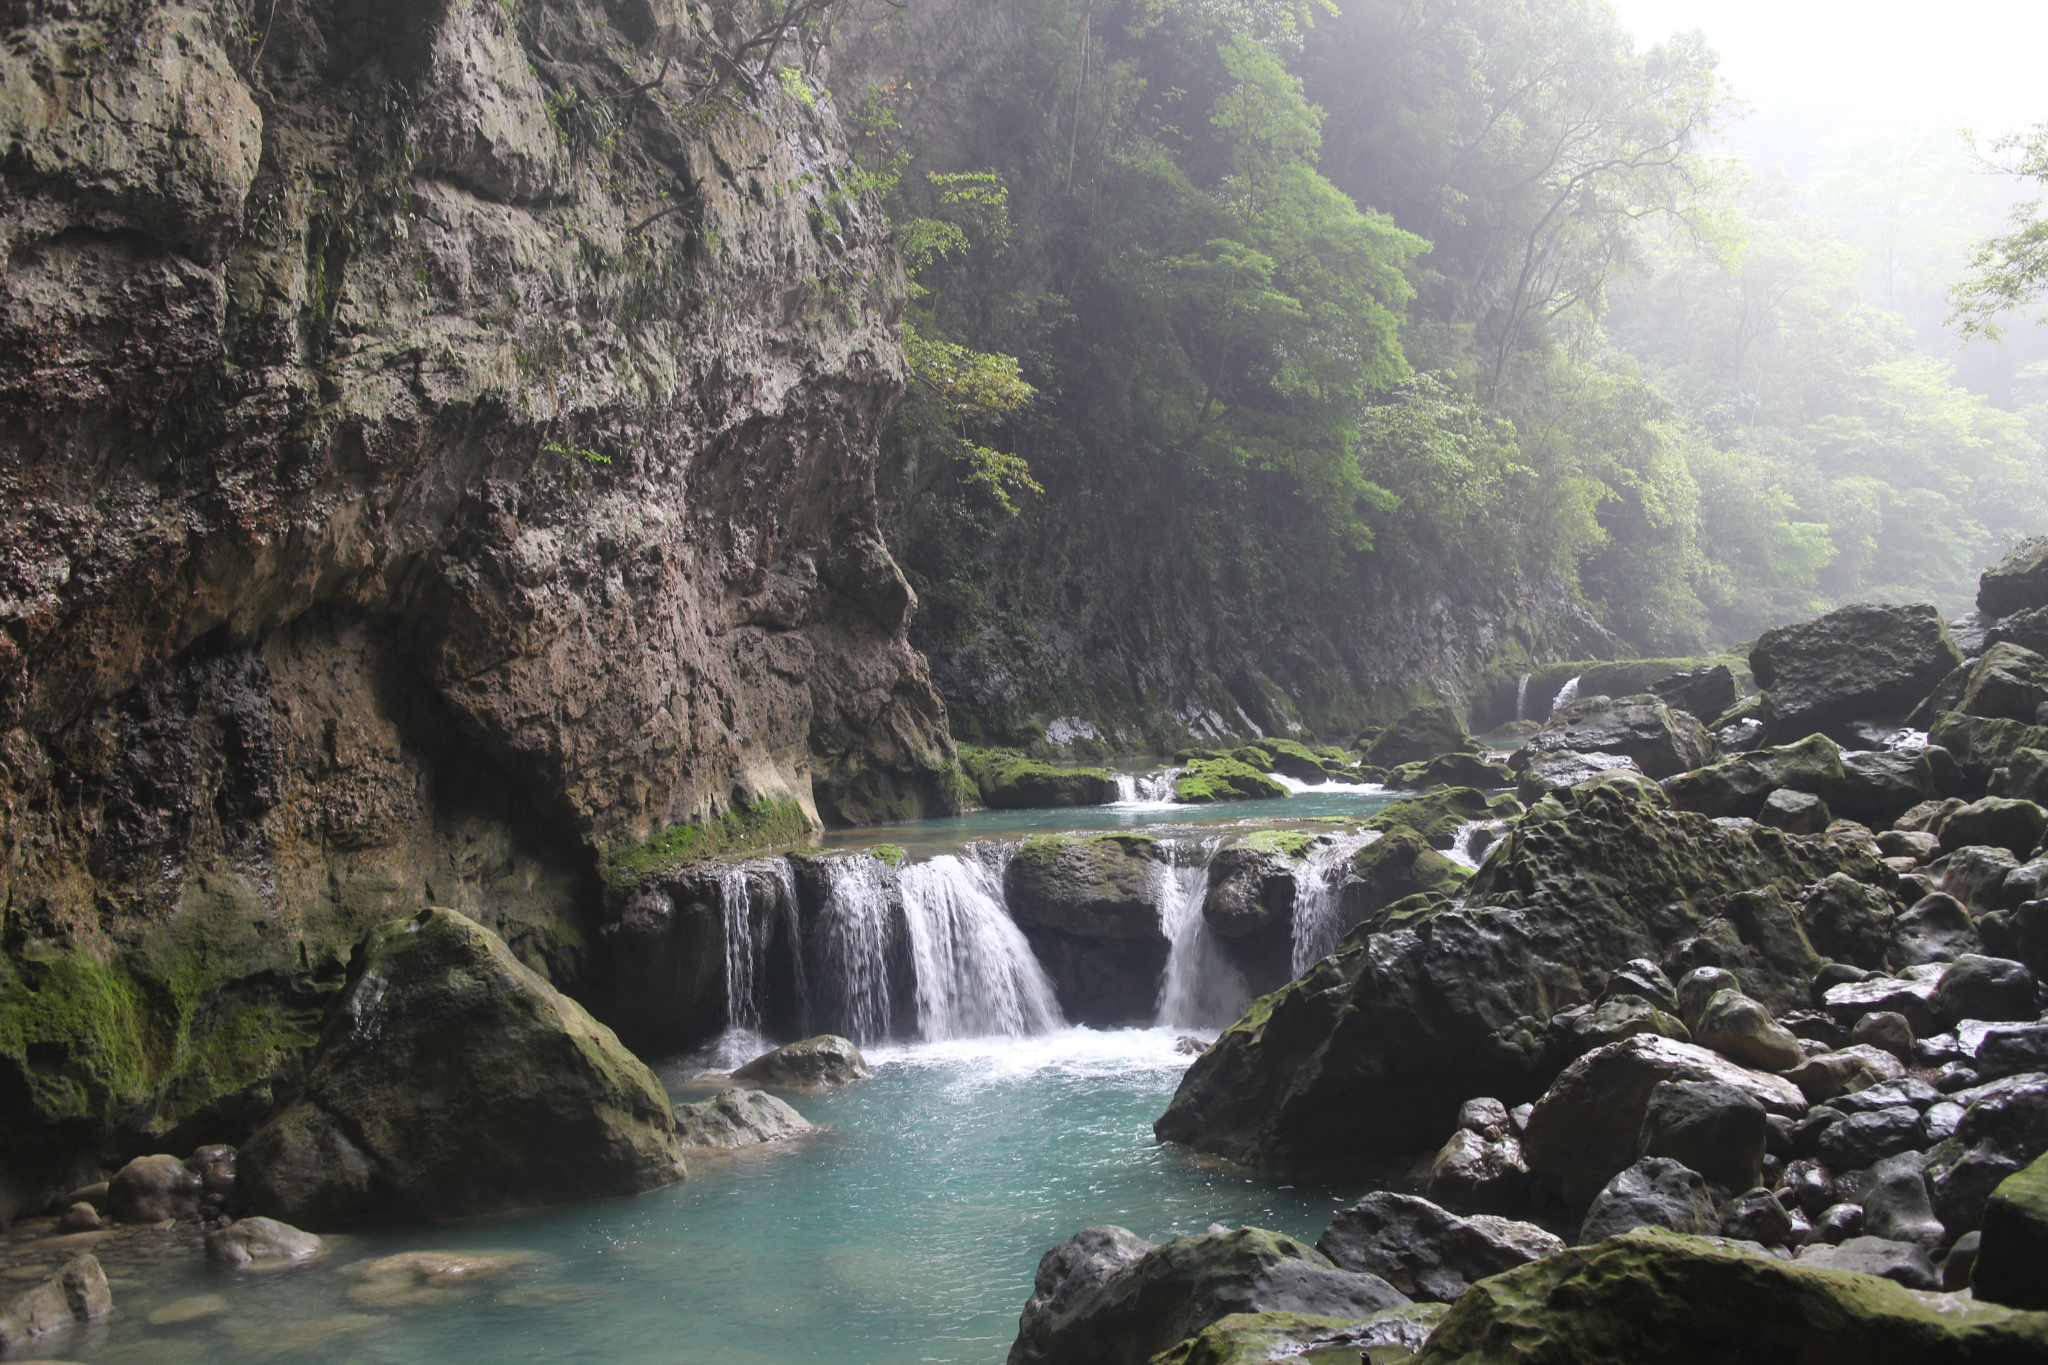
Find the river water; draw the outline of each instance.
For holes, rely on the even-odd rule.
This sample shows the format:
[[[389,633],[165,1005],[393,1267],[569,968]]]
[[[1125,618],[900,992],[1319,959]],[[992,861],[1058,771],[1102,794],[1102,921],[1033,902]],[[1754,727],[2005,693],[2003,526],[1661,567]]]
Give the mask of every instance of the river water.
[[[1261,1225],[1311,1240],[1366,1187],[1257,1176],[1152,1139],[1151,1128],[1188,1064],[1172,1028],[1097,1031],[1064,1027],[1034,1002],[1033,983],[999,960],[1022,943],[999,903],[934,885],[923,931],[911,917],[920,960],[920,1016],[931,1037],[974,1031],[981,988],[926,1002],[927,976],[978,972],[984,982],[1019,978],[1018,998],[986,1014],[1015,1035],[871,1045],[872,1078],[833,1094],[783,1094],[824,1131],[790,1142],[692,1161],[692,1180],[648,1195],[427,1227],[336,1236],[327,1255],[305,1267],[229,1274],[190,1256],[160,1261],[145,1274],[115,1267],[116,1318],[88,1332],[54,1339],[23,1357],[125,1365],[223,1365],[290,1360],[296,1365],[922,1365],[926,1362],[996,1365],[1004,1359],[1042,1252],[1083,1227],[1113,1222],[1154,1240],[1220,1225]],[[989,843],[1041,831],[1161,828],[1194,851],[1163,882],[1162,916],[1198,927],[1201,854],[1244,825],[1364,817],[1393,799],[1379,790],[1300,790],[1290,799],[1190,809],[1151,801],[1055,812],[996,812],[832,836],[840,848],[890,841],[908,850],[908,888],[960,867]],[[505,1254],[447,1285],[398,1286],[362,1278],[365,1262],[424,1251]],[[711,1093],[690,1060],[656,1065],[678,1103]],[[1168,1018],[1204,1023],[1204,985],[1191,977]],[[1023,976],[1039,976],[1024,946]]]

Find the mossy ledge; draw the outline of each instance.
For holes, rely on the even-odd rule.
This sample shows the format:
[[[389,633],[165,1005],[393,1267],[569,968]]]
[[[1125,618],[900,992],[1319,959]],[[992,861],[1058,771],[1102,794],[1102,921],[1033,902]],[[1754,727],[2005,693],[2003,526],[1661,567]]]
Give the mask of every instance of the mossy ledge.
[[[672,826],[635,845],[607,853],[603,864],[605,881],[614,888],[634,886],[655,875],[687,863],[807,842],[816,827],[797,801],[784,798],[764,798],[707,820]]]

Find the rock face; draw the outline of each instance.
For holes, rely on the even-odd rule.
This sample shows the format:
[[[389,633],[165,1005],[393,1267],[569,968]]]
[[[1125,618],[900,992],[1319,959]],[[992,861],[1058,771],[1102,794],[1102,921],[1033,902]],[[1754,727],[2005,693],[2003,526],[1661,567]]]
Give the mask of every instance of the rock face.
[[[731,1073],[734,1080],[801,1089],[821,1089],[832,1088],[867,1078],[869,1074],[860,1051],[850,1040],[832,1035],[821,1036],[785,1045],[752,1060]]]
[[[814,1131],[814,1127],[788,1104],[764,1092],[730,1088],[700,1103],[675,1106],[676,1140],[683,1146],[734,1149],[793,1137]]]
[[[2002,1182],[1985,1207],[1981,1240],[1971,1283],[1979,1298],[2031,1310],[2048,1310],[2048,1156],[2043,1156]]]
[[[1233,1313],[1289,1312],[1353,1319],[1406,1304],[1409,1300],[1376,1276],[1337,1269],[1323,1254],[1291,1238],[1254,1228],[1180,1237],[1154,1247],[1118,1227],[1088,1229],[1044,1255],[1008,1359],[1011,1365],[1145,1365],[1153,1356]]]
[[[1884,1365],[1963,1365],[1967,1362],[2032,1359],[2048,1348],[2048,1317],[1964,1300],[1932,1300],[1884,1280],[1809,1267],[1708,1240],[1645,1230],[1518,1268],[1474,1287],[1439,1325],[1415,1365],[1483,1365],[1512,1359],[1522,1365],[1702,1365],[1709,1361],[1861,1361]]]
[[[1491,1216],[1461,1218],[1424,1199],[1392,1193],[1375,1193],[1337,1214],[1315,1246],[1338,1267],[1377,1276],[1411,1299],[1449,1303],[1456,1300],[1473,1282],[1563,1249],[1563,1240],[1532,1225]]]
[[[365,929],[433,899],[487,922],[561,985],[590,993],[576,947],[604,899],[598,868],[629,878],[672,853],[950,807],[945,714],[904,634],[915,599],[878,534],[875,433],[904,381],[896,323],[903,287],[877,218],[829,189],[851,171],[831,102],[796,99],[769,73],[731,110],[690,93],[713,60],[697,31],[665,10],[570,0],[525,21],[491,4],[362,13],[338,0],[280,0],[252,44],[219,5],[83,3],[13,15],[0,65],[0,224],[10,265],[0,281],[0,382],[11,420],[0,440],[0,797],[10,814],[10,904],[27,907],[0,954],[0,1067],[8,1077],[0,1159],[28,1187],[70,1182],[71,1164],[249,1131],[279,1095]]]
[[[1004,873],[1005,902],[1052,981],[1067,1019],[1102,1028],[1151,1021],[1159,981],[1171,947],[1161,930],[1158,904],[1163,854],[1154,840],[1140,836],[1106,835],[1094,837],[1042,836],[1027,840],[1009,862]]]
[[[374,930],[357,950],[347,986],[329,1015],[300,1096],[256,1133],[241,1150],[241,1184],[250,1207],[261,1215],[316,1229],[370,1214],[444,1218],[645,1190],[684,1178],[668,1099],[654,1076],[601,1025],[515,958],[500,938],[453,911],[436,908]]]
[[[1931,605],[1860,604],[1839,609],[1813,621],[1766,630],[1750,654],[1751,667],[1764,696],[1762,715],[1766,742],[1781,744],[1818,732],[1844,744],[1857,744],[1856,723],[1882,724],[1901,720],[1962,659],[1938,611]]]

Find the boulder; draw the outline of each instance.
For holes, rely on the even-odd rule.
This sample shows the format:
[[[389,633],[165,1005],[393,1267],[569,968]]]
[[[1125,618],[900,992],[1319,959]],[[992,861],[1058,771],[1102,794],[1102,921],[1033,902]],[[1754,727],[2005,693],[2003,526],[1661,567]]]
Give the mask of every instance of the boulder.
[[[1734,755],[1665,779],[1663,786],[1674,807],[1717,818],[1755,817],[1768,793],[1782,788],[1825,797],[1840,790],[1845,780],[1840,748],[1824,735],[1811,735],[1794,744],[1757,749]]]
[[[1979,912],[1996,908],[2005,882],[2019,865],[2019,859],[2007,849],[1975,845],[1956,849],[1946,858],[1941,878],[1942,890],[1967,906]]]
[[[57,1217],[56,1230],[60,1235],[98,1230],[104,1226],[104,1221],[97,1207],[90,1203],[81,1201],[72,1203]]]
[[[2033,725],[2043,704],[2048,702],[2048,657],[2020,645],[2008,642],[1991,645],[1973,667],[1956,708],[1969,715],[1993,719],[2006,719]]]
[[[1533,802],[1553,792],[1566,789],[1611,772],[1642,773],[1640,765],[1629,756],[1597,752],[1583,753],[1566,749],[1532,752],[1519,772],[1516,794],[1525,802]]]
[[[1755,818],[1762,824],[1796,835],[1812,834],[1825,829],[1833,818],[1825,802],[1817,796],[1780,787],[1772,791],[1765,799]]]
[[[253,1213],[316,1228],[363,1215],[441,1218],[641,1191],[685,1177],[668,1098],[655,1076],[606,1029],[516,958],[498,936],[451,910],[433,908],[371,931],[354,954],[345,986],[329,1012],[300,1094],[240,1148],[241,1186]]]
[[[1871,1047],[1889,1053],[1907,1065],[1913,1060],[1915,1040],[1910,1024],[1904,1015],[1888,1011],[1874,1011],[1857,1020],[1851,1031],[1850,1041],[1853,1045]]]
[[[1983,1080],[1992,1081],[2024,1073],[2048,1072],[2048,1021],[2028,1024],[2007,1024],[1994,1026],[1986,1031],[1974,1054],[1975,1068]]]
[[[1339,1268],[1375,1275],[1412,1300],[1446,1302],[1454,1301],[1471,1283],[1564,1248],[1563,1240],[1533,1225],[1490,1216],[1464,1219],[1428,1201],[1403,1194],[1374,1193],[1337,1214],[1316,1247]]]
[[[1003,875],[1005,903],[1052,982],[1064,1015],[1073,1022],[1101,1028],[1152,1021],[1158,985],[1171,948],[1161,928],[1158,901],[1163,852],[1156,840],[1140,836],[1113,834],[1090,837],[1044,835],[1028,838],[1006,864]],[[1287,878],[1286,913],[1291,919],[1292,881]],[[1240,856],[1234,849],[1218,854]]]
[[[1352,873],[1339,890],[1339,911],[1342,924],[1347,928],[1361,924],[1376,925],[1383,910],[1414,895],[1435,893],[1447,896],[1459,891],[1471,873],[1430,845],[1422,835],[1407,827],[1396,827],[1358,850],[1352,860]]]
[[[1905,1104],[1852,1114],[1820,1132],[1819,1153],[1831,1168],[1838,1171],[1863,1170],[1888,1157],[1919,1149],[1925,1145],[1924,1131],[1919,1111]]]
[[[1588,1245],[1641,1227],[1656,1227],[1684,1233],[1711,1234],[1719,1231],[1718,1209],[1703,1177],[1678,1162],[1663,1158],[1645,1157],[1614,1176],[1593,1199],[1574,1245]]]
[[[1806,1101],[1794,1085],[1780,1078],[1750,1071],[1707,1049],[1643,1034],[1589,1053],[1568,1066],[1533,1109],[1523,1140],[1524,1153],[1532,1171],[1544,1177],[1569,1205],[1582,1208],[1614,1175],[1636,1162],[1652,1097],[1663,1081],[1716,1082],[1751,1098],[1766,1112],[1798,1117],[1806,1111]]]
[[[1735,975],[1714,965],[1694,969],[1681,977],[1675,989],[1679,1016],[1689,1029],[1698,1022],[1708,1003],[1716,995],[1725,990],[1740,991],[1740,984]]]
[[[1878,875],[1874,860],[1827,837],[1798,841],[1756,826],[1732,827],[1664,807],[1642,791],[1617,784],[1584,784],[1536,803],[1464,886],[1463,904],[1427,909],[1394,926],[1362,926],[1301,978],[1260,1001],[1187,1070],[1171,1105],[1155,1124],[1155,1134],[1273,1169],[1363,1169],[1439,1145],[1464,1099],[1486,1093],[1514,1106],[1537,1096],[1552,1078],[1543,1032],[1551,1014],[1597,997],[1613,970],[1632,959],[1662,960],[1712,927],[1716,954],[1738,970],[1745,993],[1773,1010],[1802,1004],[1819,961],[1778,892],[1791,893],[1843,865]],[[1622,1138],[1622,1158],[1579,1197],[1584,1200],[1629,1160],[1648,1089],[1667,1072],[1646,1080]],[[1760,886],[1773,889],[1771,899],[1747,896]]]
[[[1750,653],[1751,668],[1765,696],[1761,712],[1767,743],[1785,743],[1817,732],[1844,743],[1856,741],[1858,723],[1880,725],[1901,720],[1962,659],[1938,611],[1931,605],[1858,604],[1837,609],[1813,621],[1766,630]]]
[[[1979,615],[1987,621],[1996,621],[2019,612],[2048,606],[2048,537],[2038,537],[2022,543],[1997,564],[1983,571],[1976,600]]]
[[[1793,1083],[1810,1103],[1822,1103],[1904,1075],[1904,1063],[1887,1052],[1865,1045],[1857,1045],[1811,1056],[1799,1067],[1785,1073],[1785,1079]]]
[[[1956,809],[1942,820],[1936,830],[1944,849],[1958,849],[1972,845],[1984,845],[2007,850],[2023,860],[2042,843],[2044,832],[2048,832],[2048,811],[2032,802],[2000,797],[1986,797]]]
[[[1869,1236],[1916,1245],[1933,1257],[1948,1241],[1947,1232],[1935,1214],[1924,1174],[1927,1160],[1923,1153],[1909,1152],[1879,1160],[1871,1169],[1871,1182],[1861,1198],[1865,1212],[1864,1230]]]
[[[2028,801],[2048,808],[2048,750],[2022,748],[2015,751],[1993,772],[1987,788],[1987,795]]]
[[[1966,953],[1953,960],[1944,971],[1937,990],[1937,1005],[1948,1018],[1959,1020],[2010,1021],[2033,1020],[2036,1016],[2035,1002],[2038,986],[2032,972],[2021,962]]]
[[[1495,1099],[1471,1100],[1461,1108],[1458,1128],[1432,1161],[1426,1188],[1430,1197],[1463,1210],[1499,1212],[1517,1209],[1525,1203],[1529,1174],[1516,1133],[1505,1107]]]
[[[1503,765],[1489,762],[1475,754],[1456,753],[1439,755],[1422,764],[1415,774],[1414,787],[1423,790],[1444,787],[1498,788],[1515,786],[1517,779],[1513,770]],[[1401,772],[1409,772],[1415,765],[1407,765]]]
[[[834,1088],[867,1078],[869,1073],[858,1047],[848,1039],[834,1035],[823,1035],[781,1046],[752,1060],[730,1073],[733,1080],[792,1089],[814,1090]]]
[[[1410,1302],[1377,1276],[1341,1270],[1318,1251],[1290,1237],[1254,1228],[1179,1237],[1155,1246],[1139,1242],[1120,1228],[1087,1231],[1043,1257],[1008,1358],[1014,1365],[1147,1365],[1152,1357],[1234,1313],[1290,1312],[1353,1319]],[[1142,1248],[1134,1258],[1123,1259],[1133,1248]]]
[[[1673,673],[1648,685],[1648,691],[1672,707],[1686,711],[1703,721],[1712,721],[1734,707],[1740,699],[1740,689],[1733,671],[1725,664],[1716,664]]]
[[[2031,1310],[2048,1309],[2048,1155],[2044,1155],[2001,1182],[1984,1208],[1979,1249],[1972,1277],[1972,1288],[1979,1299]]]
[[[1924,748],[1845,751],[1840,756],[1842,775],[1839,783],[1823,793],[1836,813],[1881,830],[1915,805],[1939,795],[1939,785],[1931,750]]]
[[[1810,1244],[1798,1253],[1795,1263],[1803,1268],[1874,1276],[1914,1290],[1937,1291],[1941,1288],[1941,1273],[1924,1250],[1915,1244],[1864,1235],[1848,1238],[1838,1245]]]
[[[1387,727],[1365,749],[1365,762],[1372,766],[1390,768],[1413,762],[1422,762],[1439,755],[1475,749],[1457,712],[1446,703],[1432,703],[1410,710]]]
[[[1597,1005],[1583,1006],[1554,1015],[1544,1031],[1544,1049],[1550,1064],[1558,1070],[1594,1049],[1640,1034],[1654,1034],[1682,1042],[1693,1042],[1692,1035],[1681,1020],[1633,994],[1604,997]]]
[[[1958,1292],[1968,1288],[1981,1242],[1981,1233],[1973,1231],[1964,1234],[1957,1239],[1941,1263],[1942,1287],[1945,1292]]]
[[[1209,861],[1203,907],[1204,918],[1212,932],[1224,939],[1249,939],[1277,929],[1284,934],[1292,925],[1296,893],[1295,868],[1300,859],[1274,846],[1247,843],[1221,848]]]
[[[96,1321],[112,1313],[112,1294],[100,1263],[92,1255],[80,1255],[67,1262],[61,1269],[0,1305],[0,1353],[12,1356],[15,1351],[28,1348],[35,1340],[82,1322]]]
[[[1981,952],[1982,944],[1968,911],[1952,896],[1937,891],[1924,897],[1896,919],[1893,930],[1892,955],[1894,960],[1904,965],[1947,964],[1959,957]]]
[[[1905,1016],[1917,1037],[1939,1032],[1940,1015],[1937,1001],[1940,975],[1946,964],[1909,970],[1912,975],[1876,976],[1829,987],[1823,997],[1823,1010],[1841,1026],[1852,1029],[1857,1020],[1874,1011],[1891,1011]]]
[[[1661,969],[1648,959],[1638,958],[1624,963],[1611,973],[1600,997],[1603,1002],[1624,995],[1639,997],[1666,1014],[1678,1015],[1679,1011],[1675,986]]]
[[[1800,924],[1817,953],[1831,960],[1867,969],[1882,969],[1886,964],[1898,907],[1888,894],[1841,873],[1834,873],[1804,891],[1797,911]]]
[[[1806,1055],[1796,1037],[1773,1020],[1769,1011],[1757,1002],[1733,990],[1721,990],[1707,1001],[1693,1030],[1694,1041],[1751,1068],[1764,1071],[1785,1071],[1803,1064]]]
[[[1275,1360],[1340,1361],[1409,1355],[1422,1347],[1431,1331],[1449,1309],[1444,1303],[1420,1303],[1376,1312],[1360,1321],[1293,1313],[1253,1313],[1229,1315],[1152,1359],[1151,1365],[1266,1365]]]
[[[2014,613],[1997,621],[1986,633],[1985,642],[1987,646],[2003,643],[2014,643],[2041,654],[2048,654],[2048,607],[2039,607]]]
[[[1285,786],[1257,768],[1234,758],[1190,759],[1174,782],[1174,801],[1185,804],[1208,804],[1227,801],[1284,798],[1290,793]]]
[[[1837,1246],[1862,1234],[1865,1212],[1861,1205],[1843,1202],[1831,1205],[1817,1217],[1809,1243]]]
[[[1641,772],[1654,779],[1664,779],[1703,765],[1712,755],[1713,743],[1698,719],[1688,712],[1672,708],[1651,694],[1619,698],[1584,696],[1558,709],[1539,731],[1523,744],[1524,768],[1539,754],[1562,751],[1578,754],[1597,753],[1632,759]]]
[[[206,1256],[210,1261],[235,1269],[268,1269],[308,1260],[320,1254],[324,1244],[320,1237],[276,1220],[260,1216],[243,1219],[207,1233],[205,1241]]]
[[[674,1106],[677,1140],[685,1147],[733,1149],[790,1138],[814,1131],[814,1127],[787,1103],[763,1091],[734,1088],[723,1089],[707,1101]]]
[[[2026,723],[2005,718],[1976,717],[1959,710],[1945,710],[1936,719],[1930,730],[1931,741],[1951,754],[1961,773],[1969,782],[1987,784],[1996,770],[2009,764],[2015,754],[2025,749],[2048,750],[2048,722]]]
[[[131,1159],[108,1183],[108,1204],[116,1220],[126,1223],[157,1223],[173,1219],[193,1219],[199,1217],[205,1192],[204,1178],[175,1156],[160,1154]]]
[[[1929,1163],[1923,1175],[1928,1181],[1934,1213],[1951,1233],[1974,1231],[1980,1227],[1988,1200],[2005,1179],[2019,1171],[2027,1163],[2003,1151],[1995,1140],[1986,1137],[1969,1146],[1958,1140],[1943,1144],[1929,1154]]]
[[[1965,1116],[1956,1129],[1958,1140],[1965,1145],[1988,1140],[1996,1143],[2003,1152],[2024,1164],[2048,1151],[2048,1074],[2018,1075],[1979,1087],[1956,1098],[1967,1105]]]
[[[1472,822],[1492,819],[1495,815],[1486,792],[1475,788],[1445,788],[1395,802],[1365,820],[1366,827],[1387,833],[1408,830],[1418,834],[1434,849],[1445,850],[1454,847],[1462,830]]]
[[[959,748],[960,765],[979,790],[981,804],[994,809],[1038,809],[1104,805],[1118,799],[1115,779],[1103,768],[1055,765],[1028,757],[1014,750]]]
[[[1731,1193],[1750,1189],[1760,1184],[1769,1128],[1767,1112],[1753,1096],[1724,1082],[1664,1081],[1653,1087],[1643,1119],[1637,1148],[1641,1156],[1669,1158],[1699,1173],[1711,1184]]]
[[[1793,1236],[1796,1224],[1791,1213],[1775,1193],[1759,1186],[1750,1190],[1731,1201],[1720,1211],[1720,1234],[1725,1237],[1771,1246],[1783,1245]]]

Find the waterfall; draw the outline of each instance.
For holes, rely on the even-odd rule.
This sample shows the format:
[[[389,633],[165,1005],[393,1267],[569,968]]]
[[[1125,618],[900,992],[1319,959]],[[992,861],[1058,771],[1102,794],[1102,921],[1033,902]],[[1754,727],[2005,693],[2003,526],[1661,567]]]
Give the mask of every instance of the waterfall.
[[[1533,674],[1524,673],[1518,680],[1515,720],[1520,721],[1526,719],[1527,697]]]
[[[1250,991],[1241,974],[1226,961],[1208,930],[1203,912],[1209,863],[1224,840],[1216,836],[1192,848],[1177,841],[1165,844],[1171,859],[1161,868],[1159,900],[1161,927],[1171,946],[1159,996],[1156,1019],[1161,1026],[1186,1029],[1222,1029],[1241,1017],[1250,1002]]]
[[[823,1000],[804,997],[804,1029],[833,1029],[865,1045],[887,1037],[892,1015],[888,960],[892,916],[883,864],[870,854],[827,859],[823,864],[826,890],[811,936],[811,953],[820,970]]]
[[[1139,789],[1138,780],[1135,775],[1122,773],[1112,774],[1112,778],[1116,791],[1115,803],[1124,803],[1133,802],[1139,799]]]
[[[770,909],[782,913],[786,930],[795,931],[797,899],[793,875],[785,858],[755,860],[722,868],[718,874],[724,942],[724,974],[727,1003],[727,1029],[758,1033],[761,1023],[760,974],[763,938],[756,932],[752,880],[764,874],[776,883],[776,901]]]
[[[1380,831],[1363,831],[1353,835],[1328,836],[1329,841],[1314,847],[1295,871],[1296,896],[1292,932],[1292,972],[1297,977],[1323,957],[1334,951],[1340,938],[1339,894],[1351,855],[1381,837]]]
[[[1471,870],[1476,870],[1507,825],[1504,820],[1491,819],[1467,822],[1461,825],[1454,834],[1452,846],[1444,853],[1453,861]],[[1481,835],[1494,835],[1497,839],[1481,840]]]
[[[1565,682],[1552,702],[1550,713],[1554,714],[1577,698],[1579,690],[1580,676],[1574,676]]]
[[[1011,846],[975,847],[973,860],[949,854],[901,868],[897,877],[915,970],[919,1032],[926,1041],[997,1034],[1013,1036],[1047,1031],[1064,1025],[1050,982],[1002,902],[1002,872]]]
[[[1174,805],[1175,783],[1185,770],[1180,767],[1171,767],[1145,774],[1113,774],[1117,792],[1116,804],[1159,805]]]

